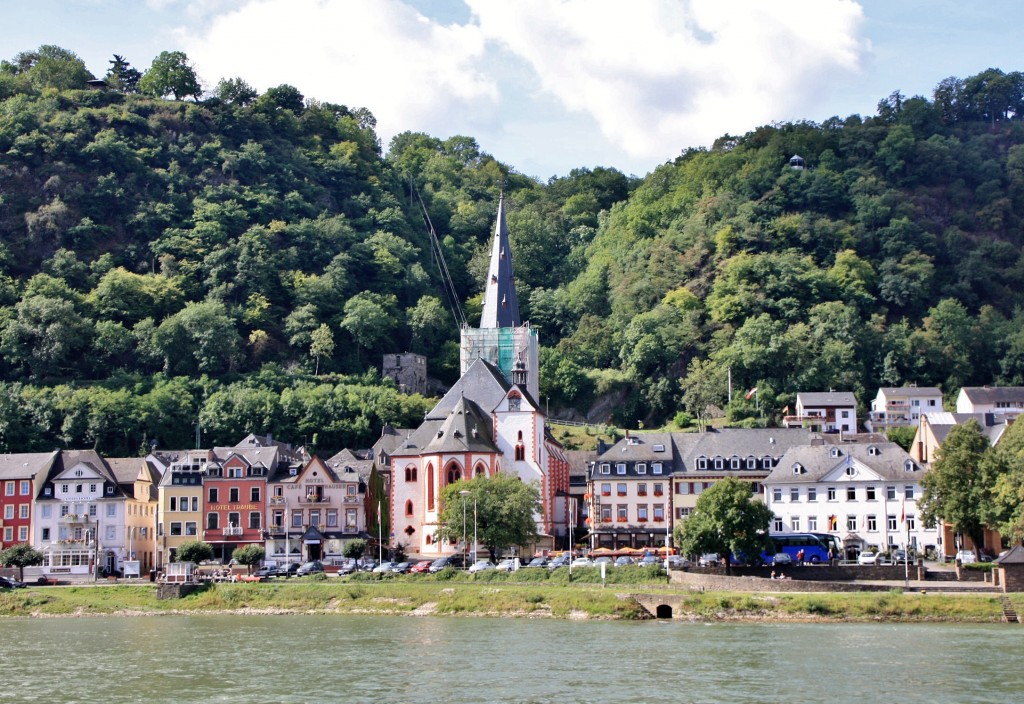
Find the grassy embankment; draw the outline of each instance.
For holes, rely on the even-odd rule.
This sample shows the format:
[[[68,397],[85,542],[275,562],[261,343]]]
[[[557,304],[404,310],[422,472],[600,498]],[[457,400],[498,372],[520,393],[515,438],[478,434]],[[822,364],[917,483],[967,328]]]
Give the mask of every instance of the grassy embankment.
[[[619,594],[631,592],[663,593],[686,596],[682,604],[675,609],[675,617],[708,620],[795,620],[998,623],[1001,619],[1001,605],[994,595],[902,593],[898,591],[866,593],[746,594],[723,592],[688,593],[666,588],[663,584],[614,584],[604,588],[592,583],[525,582],[505,580],[436,579],[416,577],[358,581],[345,578],[321,580],[299,579],[258,584],[219,584],[179,600],[158,601],[151,584],[68,587],[33,587],[0,593],[0,616],[78,616],[118,614],[220,613],[231,612],[366,614],[412,614],[613,619],[644,619],[644,611],[632,601],[619,598]],[[1019,613],[1024,611],[1024,594],[1010,597]]]

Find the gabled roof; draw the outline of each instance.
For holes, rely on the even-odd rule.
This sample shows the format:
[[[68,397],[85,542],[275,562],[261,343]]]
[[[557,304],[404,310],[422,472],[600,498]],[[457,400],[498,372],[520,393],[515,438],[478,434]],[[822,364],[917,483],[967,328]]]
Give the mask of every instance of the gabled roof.
[[[158,486],[161,478],[161,474],[155,465],[150,462],[145,458],[135,457],[131,458],[104,458],[122,490],[128,497],[143,501],[157,500],[158,495]],[[140,476],[150,482],[147,496],[135,496],[135,483]]]
[[[412,431],[412,429],[401,429],[395,428],[390,425],[385,425],[382,430],[381,436],[372,447],[372,457],[374,460],[378,459],[383,455],[390,455],[396,448],[400,447],[404,440]]]
[[[1010,564],[1024,564],[1024,547],[1017,545],[1002,557],[996,559],[994,562],[1001,565]]]
[[[979,425],[983,434],[993,446],[997,444],[1008,427],[1007,418],[1001,414],[985,413],[961,413],[942,412],[938,413],[927,413],[924,417],[936,442],[940,443],[944,442],[950,431],[957,425],[962,425],[972,420],[976,421]]]
[[[941,390],[936,387],[927,387],[907,386],[905,387],[880,387],[879,392],[887,396],[927,397],[942,396]]]
[[[699,457],[715,458],[750,457],[760,458],[767,456],[777,458],[793,447],[810,443],[815,434],[804,428],[726,428],[715,431],[688,435],[695,439],[688,442],[680,449],[685,469],[692,471],[695,467],[694,461]]]
[[[803,407],[834,406],[849,406],[856,407],[857,403],[853,392],[835,391],[829,391],[827,392],[803,392],[797,394],[797,401]]]
[[[821,481],[836,468],[853,464],[865,466],[878,476],[880,481],[919,480],[924,470],[896,442],[879,443],[862,443],[843,445],[810,445],[794,447],[787,451],[765,480],[764,484],[779,483],[812,483]],[[798,464],[805,470],[799,474],[794,474],[794,464]],[[905,465],[910,460],[915,470],[908,472]]]
[[[352,451],[344,448],[326,461],[327,466],[338,475],[340,481],[352,481],[344,476],[349,472],[354,472],[357,477],[365,483],[369,478],[372,469],[376,460],[365,459],[361,458]]]
[[[64,450],[59,452],[59,455],[55,462],[51,465],[47,480],[52,481],[59,477],[63,472],[80,464],[89,467],[104,481],[115,487],[115,494],[105,496],[125,497],[124,490],[109,467],[96,450]],[[53,497],[37,496],[38,499],[47,499]]]
[[[961,395],[965,396],[974,404],[992,404],[1000,402],[1024,402],[1024,387],[1016,386],[984,386],[982,387],[962,387],[960,391]]]
[[[597,455],[597,462],[646,461],[656,461],[661,460],[667,464],[671,464],[674,456],[673,437],[671,433],[665,432],[658,432],[648,433],[630,434],[616,442],[603,453]],[[662,448],[656,452],[655,447]]]
[[[503,193],[499,200],[497,218],[492,243],[489,267],[484,289],[483,309],[479,328],[509,328],[518,327],[522,322],[519,311],[505,213]]]
[[[431,453],[493,452],[500,452],[491,437],[492,423],[489,415],[472,401],[462,398],[437,429],[434,437],[424,446],[424,452]]]

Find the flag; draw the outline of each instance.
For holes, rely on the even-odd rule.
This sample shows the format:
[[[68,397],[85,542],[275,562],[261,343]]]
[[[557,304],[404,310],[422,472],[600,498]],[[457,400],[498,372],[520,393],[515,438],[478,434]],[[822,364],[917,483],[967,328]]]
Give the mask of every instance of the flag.
[[[905,525],[906,519],[906,497],[904,494],[901,505],[900,523]]]
[[[755,395],[757,391],[757,387],[755,386],[748,391],[745,397],[748,400]]]
[[[789,413],[790,409],[790,408],[787,404],[782,410],[782,414],[785,415]]]

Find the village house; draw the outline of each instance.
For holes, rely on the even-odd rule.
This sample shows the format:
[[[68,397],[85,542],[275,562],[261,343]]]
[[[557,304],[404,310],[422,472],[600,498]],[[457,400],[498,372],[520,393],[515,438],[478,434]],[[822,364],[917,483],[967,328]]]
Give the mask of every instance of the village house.
[[[961,387],[957,398],[956,413],[988,413],[1014,416],[1024,411],[1024,387],[981,386],[983,387]]]
[[[916,425],[924,413],[942,412],[942,393],[937,387],[919,387],[913,385],[899,388],[889,387],[881,387],[872,403],[868,418],[865,422],[866,430],[873,432],[884,432],[889,428]]]
[[[195,450],[154,452],[149,457],[162,468],[161,480],[158,486],[156,564],[160,566],[176,561],[176,554],[182,543],[200,540],[200,530],[203,525],[203,478],[212,453],[203,449]]]
[[[805,392],[797,394],[795,415],[784,415],[783,424],[787,428],[802,427],[819,432],[858,433],[857,414],[857,400],[852,392]]]
[[[869,546],[885,550],[892,547],[935,548],[939,546],[940,534],[936,528],[926,526],[919,519],[917,502],[921,495],[921,482],[925,469],[897,444],[880,439],[855,442],[829,442],[820,437],[809,444],[790,448],[765,480],[766,503],[775,516],[770,533],[825,532],[839,537],[850,560]]]
[[[158,485],[162,477],[158,465],[147,458],[104,458],[118,484],[123,498],[124,531],[117,541],[107,543],[108,548],[115,550],[120,555],[118,570],[126,576],[142,576],[160,564],[155,559],[157,514],[158,510]]]
[[[39,491],[59,453],[55,451],[46,453],[25,453],[0,455],[0,550],[6,549],[20,543],[30,543],[32,532],[34,498]]]

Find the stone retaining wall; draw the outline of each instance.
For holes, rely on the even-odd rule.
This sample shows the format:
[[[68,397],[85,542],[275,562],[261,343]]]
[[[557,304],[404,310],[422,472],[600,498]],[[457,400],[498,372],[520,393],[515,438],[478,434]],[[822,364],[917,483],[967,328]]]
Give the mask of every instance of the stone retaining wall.
[[[900,585],[884,585],[870,584],[848,581],[826,581],[821,579],[809,580],[788,578],[771,580],[760,576],[725,576],[724,571],[712,572],[674,571],[670,572],[670,581],[672,585],[693,589],[713,591],[771,592],[855,592],[872,591],[885,592]]]
[[[161,600],[165,600],[181,598],[198,591],[205,589],[207,585],[203,584],[189,583],[163,583],[157,585],[157,599]]]

